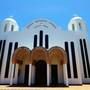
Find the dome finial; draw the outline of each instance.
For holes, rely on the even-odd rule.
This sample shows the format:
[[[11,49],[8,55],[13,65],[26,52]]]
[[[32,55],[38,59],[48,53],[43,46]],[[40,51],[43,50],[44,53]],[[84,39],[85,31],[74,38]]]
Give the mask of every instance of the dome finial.
[[[9,18],[13,18],[15,16],[10,15],[12,16],[9,16]]]
[[[74,14],[73,17],[80,17],[76,14]]]

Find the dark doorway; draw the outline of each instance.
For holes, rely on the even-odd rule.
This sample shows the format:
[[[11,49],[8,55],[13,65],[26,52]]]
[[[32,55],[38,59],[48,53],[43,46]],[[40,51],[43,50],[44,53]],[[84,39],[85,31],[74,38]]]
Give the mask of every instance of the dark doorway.
[[[47,77],[47,67],[45,66],[47,66],[45,61],[41,60],[40,59],[37,63],[36,61],[35,68],[35,84],[38,85],[46,85]]]
[[[51,76],[52,84],[57,84],[58,82],[58,76],[57,69],[57,65],[51,65]]]
[[[25,71],[24,80],[24,84],[27,85],[28,85],[29,73],[29,65],[25,65]]]

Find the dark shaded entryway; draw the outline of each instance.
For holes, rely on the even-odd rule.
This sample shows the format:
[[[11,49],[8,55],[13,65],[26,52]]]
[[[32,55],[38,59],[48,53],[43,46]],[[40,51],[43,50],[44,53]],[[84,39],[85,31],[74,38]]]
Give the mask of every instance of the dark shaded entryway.
[[[57,84],[58,82],[58,76],[57,69],[57,65],[51,65],[51,76],[52,84]]]
[[[35,85],[40,85],[41,86],[42,85],[46,85],[47,79],[47,66],[45,61],[41,60],[39,60],[39,61],[35,63]]]
[[[25,65],[25,71],[24,80],[24,84],[27,85],[28,85],[29,75],[29,65]]]

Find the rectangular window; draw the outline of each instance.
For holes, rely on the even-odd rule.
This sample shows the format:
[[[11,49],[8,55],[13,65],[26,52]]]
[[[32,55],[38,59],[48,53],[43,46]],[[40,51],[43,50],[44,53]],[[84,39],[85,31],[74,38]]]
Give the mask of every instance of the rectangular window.
[[[79,24],[79,28],[82,29],[81,24],[80,22]]]
[[[0,40],[0,51],[1,53],[2,45],[2,40]]]
[[[89,60],[87,48],[86,41],[87,40],[83,39],[84,47],[86,60],[88,73],[89,79],[90,77],[90,69]]]
[[[40,38],[39,42],[40,40],[39,45],[40,46],[42,47],[43,45],[43,31],[40,31],[40,37],[39,40]]]
[[[49,41],[48,39],[48,35],[45,35],[45,48],[48,49],[48,45]]]
[[[73,23],[72,26],[73,31],[75,31],[75,27]]]
[[[11,25],[11,31],[13,31],[14,27],[14,25]]]
[[[82,40],[80,38],[80,44],[81,54],[83,66],[84,73],[84,77],[87,78],[87,74],[86,70],[85,61],[84,53]]]
[[[12,42],[10,42],[9,45],[8,52],[6,65],[5,74],[5,78],[8,78],[9,69],[10,63],[11,54],[12,48]]]
[[[0,72],[1,74],[1,70],[3,58],[5,49],[6,40],[4,40],[3,43],[1,55],[0,62]]]
[[[34,35],[34,47],[33,45],[34,48],[37,47],[37,35]]]
[[[14,48],[14,52],[18,47],[18,42],[15,42]]]
[[[15,51],[18,47],[18,42],[15,42],[14,49],[14,53]],[[14,66],[14,72],[13,77],[15,77],[15,73],[16,63]]]
[[[7,24],[5,24],[4,31],[5,33],[7,29]]]
[[[75,51],[74,42],[71,42],[71,50],[72,58],[73,68],[74,78],[77,78],[78,77],[77,72],[76,59],[75,55]]]
[[[71,72],[70,65],[69,52],[68,42],[65,42],[65,50],[67,54],[67,58],[68,62],[67,60],[67,66],[68,78],[71,78]]]

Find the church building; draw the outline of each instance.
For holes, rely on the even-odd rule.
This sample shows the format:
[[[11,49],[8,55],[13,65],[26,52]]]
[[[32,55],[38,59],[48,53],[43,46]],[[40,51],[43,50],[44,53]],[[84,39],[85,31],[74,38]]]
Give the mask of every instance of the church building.
[[[15,85],[25,85],[29,86],[36,85],[41,85],[41,86],[45,85],[47,86],[54,85],[59,84],[57,85],[62,85],[62,84],[66,86],[77,84],[81,85],[84,83],[90,83],[90,45],[88,39],[88,34],[87,36],[88,29],[86,23],[81,17],[76,16],[72,18],[68,24],[68,26],[67,30],[64,30],[51,21],[46,19],[39,19],[35,20],[28,24],[21,31],[21,29],[18,24],[14,19],[10,17],[5,19],[0,22],[0,84]]]

